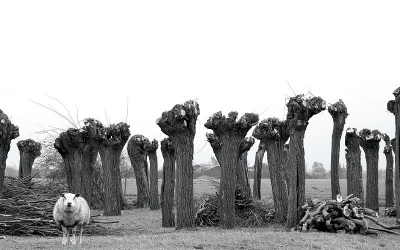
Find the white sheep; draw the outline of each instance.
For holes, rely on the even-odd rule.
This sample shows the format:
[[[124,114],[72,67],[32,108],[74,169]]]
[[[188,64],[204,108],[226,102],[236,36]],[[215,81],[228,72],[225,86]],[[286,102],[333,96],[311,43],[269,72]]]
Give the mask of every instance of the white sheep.
[[[90,209],[85,199],[78,194],[66,193],[65,194],[61,194],[61,196],[56,203],[53,211],[53,215],[55,223],[60,227],[61,226],[63,232],[62,245],[66,245],[70,241],[69,237],[70,237],[69,229],[72,229],[72,244],[76,246],[76,241],[75,236],[77,227],[80,226],[80,234],[79,243],[82,244],[82,238],[83,226],[88,224],[90,219]]]

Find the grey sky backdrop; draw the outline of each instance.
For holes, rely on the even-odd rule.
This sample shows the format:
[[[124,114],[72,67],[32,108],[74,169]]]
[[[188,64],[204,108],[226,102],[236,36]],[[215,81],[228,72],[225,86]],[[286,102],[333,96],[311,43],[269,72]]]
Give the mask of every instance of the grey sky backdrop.
[[[65,113],[63,107],[46,95],[57,98],[67,106],[72,115],[80,118],[93,117],[107,125],[106,112],[112,123],[125,122],[127,103],[129,99],[128,123],[132,135],[139,134],[159,141],[165,137],[155,122],[162,112],[189,99],[197,99],[201,112],[197,126],[194,161],[198,163],[207,163],[214,154],[204,135],[209,132],[203,125],[211,114],[220,110],[225,114],[231,111],[260,113],[260,119],[271,117],[283,118],[286,110],[285,101],[294,94],[288,85],[288,81],[296,94],[311,92],[332,104],[342,98],[348,108],[349,114],[345,127],[377,129],[394,137],[394,116],[386,111],[386,103],[393,98],[392,92],[400,85],[399,71],[400,67],[399,3],[395,1],[278,1],[109,1],[1,1],[0,8],[0,107],[20,129],[20,137],[13,141],[6,165],[19,165],[19,155],[16,142],[23,139],[43,139],[44,136],[36,134],[42,128],[59,127],[67,129],[66,122],[57,115],[29,100],[52,106]],[[314,161],[322,162],[325,168],[330,169],[331,138],[333,122],[330,114],[326,111],[311,119],[305,137],[306,162],[310,168]],[[249,161],[253,164],[258,140],[249,153]],[[344,135],[342,139],[340,161],[344,163]],[[385,157],[381,152],[379,168],[385,168]],[[385,144],[382,140],[380,152]]]

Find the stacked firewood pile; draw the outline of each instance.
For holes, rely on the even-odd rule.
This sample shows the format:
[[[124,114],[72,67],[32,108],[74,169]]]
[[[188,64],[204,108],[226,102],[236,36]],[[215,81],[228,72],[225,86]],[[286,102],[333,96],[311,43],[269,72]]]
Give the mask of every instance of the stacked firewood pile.
[[[400,225],[391,226],[383,224],[375,218],[378,217],[378,213],[370,209],[361,207],[360,199],[351,195],[345,198],[340,195],[337,195],[337,200],[332,200],[324,201],[320,199],[308,199],[305,205],[299,208],[301,210],[306,213],[300,221],[296,230],[303,231],[307,231],[314,230],[328,232],[334,232],[343,231],[349,233],[371,234],[378,235],[378,231],[383,231],[395,234],[400,234],[400,233],[392,230],[393,229],[400,229]],[[383,228],[375,228],[368,225],[367,219],[372,221]]]
[[[244,196],[240,189],[238,187],[235,192],[235,205],[236,225],[244,227],[261,226],[266,226],[270,224],[274,219],[274,210],[270,205],[266,204],[261,201],[257,200]],[[219,207],[220,203],[220,198],[218,193],[208,194],[204,195],[202,199],[201,198],[196,206],[196,213],[195,222],[197,226],[218,226],[220,221]]]

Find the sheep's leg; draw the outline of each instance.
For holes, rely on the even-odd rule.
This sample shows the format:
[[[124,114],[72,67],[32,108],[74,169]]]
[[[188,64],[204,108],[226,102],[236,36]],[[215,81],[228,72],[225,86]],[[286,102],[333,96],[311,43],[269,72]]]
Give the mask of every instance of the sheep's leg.
[[[68,236],[68,242],[69,240],[69,236],[68,231],[66,227],[62,226],[63,237],[62,240],[62,245],[66,245],[67,243],[67,234]]]
[[[77,226],[76,225],[72,227],[72,245],[76,245],[76,230]]]
[[[80,226],[80,231],[79,244],[82,244],[82,236],[83,230],[83,226],[84,225]]]

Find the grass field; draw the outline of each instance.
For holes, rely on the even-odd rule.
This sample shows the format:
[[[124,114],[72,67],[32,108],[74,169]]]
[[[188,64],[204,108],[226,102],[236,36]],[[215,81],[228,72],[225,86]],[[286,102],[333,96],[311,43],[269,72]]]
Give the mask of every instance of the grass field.
[[[400,236],[384,233],[379,236],[351,235],[352,234],[309,232],[305,233],[297,232],[288,232],[283,225],[273,224],[265,228],[237,228],[230,230],[223,230],[219,228],[198,228],[190,230],[176,230],[172,228],[161,228],[161,210],[151,211],[147,209],[133,209],[122,211],[122,216],[110,217],[103,218],[113,220],[119,220],[119,223],[111,224],[102,224],[102,228],[92,223],[91,228],[99,228],[97,235],[84,236],[83,244],[75,247],[70,245],[61,246],[61,237],[8,237],[0,240],[0,249],[132,249],[243,249],[375,249],[399,249]],[[330,180],[306,180],[306,196],[326,198],[330,197]],[[202,178],[194,180],[194,194],[198,197],[205,193],[216,191],[214,185],[206,179]],[[262,196],[270,199],[272,194],[269,180],[262,180]],[[127,195],[136,195],[135,181],[130,179],[127,183]],[[379,220],[387,224],[395,224],[395,218],[379,218]],[[380,197],[384,197],[383,185],[380,181]],[[346,182],[342,180],[341,185],[344,194]]]

